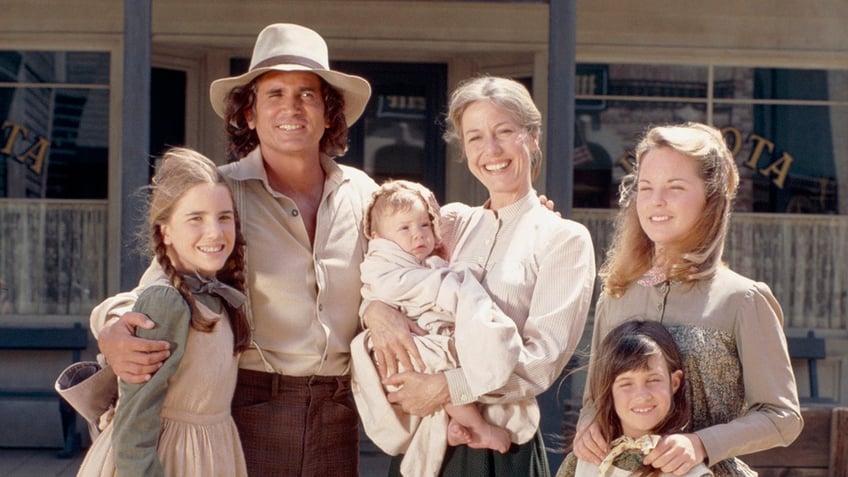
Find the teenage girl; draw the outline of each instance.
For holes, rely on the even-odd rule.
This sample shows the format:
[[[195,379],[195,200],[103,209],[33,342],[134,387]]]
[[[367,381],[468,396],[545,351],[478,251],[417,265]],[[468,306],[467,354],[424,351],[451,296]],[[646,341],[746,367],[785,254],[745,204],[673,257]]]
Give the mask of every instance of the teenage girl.
[[[150,248],[161,269],[159,278],[141,292],[133,308],[155,322],[155,328],[135,330],[140,337],[171,342],[170,356],[159,370],[144,384],[119,383],[119,396],[112,420],[92,445],[79,471],[78,476],[166,476],[213,475],[246,476],[246,468],[239,437],[230,413],[230,403],[235,388],[239,356],[249,343],[250,329],[242,308],[244,301],[244,243],[230,189],[211,160],[192,150],[176,147],[168,151],[152,184],[147,219]]]

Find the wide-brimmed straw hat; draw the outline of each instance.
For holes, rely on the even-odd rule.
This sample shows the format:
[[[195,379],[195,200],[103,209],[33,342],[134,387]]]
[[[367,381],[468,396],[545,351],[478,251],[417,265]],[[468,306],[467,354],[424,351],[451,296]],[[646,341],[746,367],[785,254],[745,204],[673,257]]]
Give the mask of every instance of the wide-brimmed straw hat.
[[[227,96],[234,87],[245,85],[260,75],[272,71],[306,71],[314,73],[325,80],[342,94],[345,102],[344,113],[348,127],[352,125],[363,113],[371,93],[370,84],[363,78],[329,69],[327,42],[316,32],[301,25],[280,23],[267,26],[258,35],[252,56],[248,72],[238,76],[224,78],[213,81],[210,87],[210,99],[213,109],[220,117],[225,118]]]

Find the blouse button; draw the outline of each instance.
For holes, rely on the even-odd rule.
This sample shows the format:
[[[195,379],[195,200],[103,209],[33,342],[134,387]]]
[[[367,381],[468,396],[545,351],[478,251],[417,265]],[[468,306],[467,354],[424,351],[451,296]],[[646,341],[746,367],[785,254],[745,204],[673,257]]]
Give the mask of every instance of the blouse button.
[[[292,212],[291,212],[293,216],[297,217],[299,214],[299,213],[297,209],[293,209]]]
[[[321,304],[318,305],[318,310],[319,312],[323,311],[323,305]]]
[[[663,307],[664,306],[660,303],[659,302],[656,306],[658,311],[662,311]]]

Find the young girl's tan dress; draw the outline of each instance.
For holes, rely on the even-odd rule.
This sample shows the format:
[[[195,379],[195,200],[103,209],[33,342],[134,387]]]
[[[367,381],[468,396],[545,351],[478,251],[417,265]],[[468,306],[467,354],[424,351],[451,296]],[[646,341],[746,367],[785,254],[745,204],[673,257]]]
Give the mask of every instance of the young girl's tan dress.
[[[204,316],[218,321],[212,332],[200,332],[188,326],[190,317],[187,304],[176,289],[160,281],[143,291],[133,309],[146,314],[158,324],[153,330],[139,330],[138,336],[171,341],[172,354],[150,381],[140,385],[120,384],[120,395],[114,419],[92,445],[81,466],[78,477],[117,476],[116,465],[120,467],[120,477],[160,475],[177,477],[198,476],[246,476],[246,466],[238,434],[230,413],[230,408],[238,371],[238,357],[233,354],[233,332],[219,298],[203,293],[195,294],[198,310]]]

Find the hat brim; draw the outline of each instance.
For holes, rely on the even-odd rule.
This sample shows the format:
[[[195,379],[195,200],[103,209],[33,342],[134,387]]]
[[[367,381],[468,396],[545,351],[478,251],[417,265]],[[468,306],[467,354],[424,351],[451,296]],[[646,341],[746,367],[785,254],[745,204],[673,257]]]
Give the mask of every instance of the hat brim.
[[[347,125],[351,126],[359,119],[364,111],[371,94],[370,84],[363,78],[330,70],[314,69],[306,66],[295,64],[282,64],[266,67],[260,67],[238,76],[224,78],[213,81],[210,86],[210,101],[213,109],[219,117],[225,118],[227,97],[233,88],[247,84],[255,78],[265,73],[273,71],[304,71],[313,73],[322,78],[335,88],[343,95],[345,103],[344,112]]]

